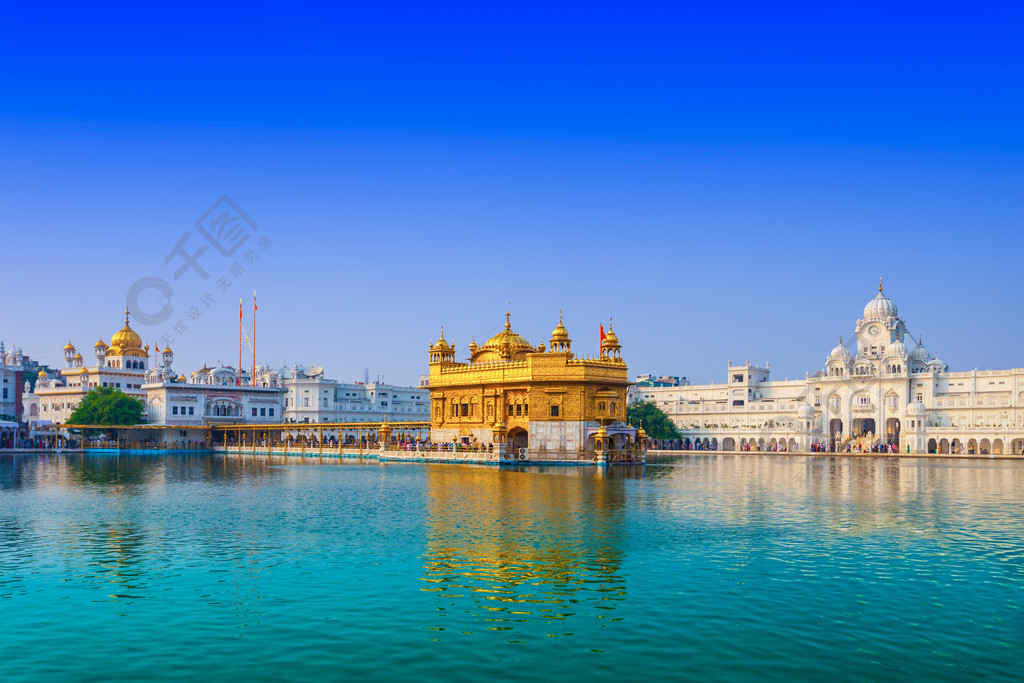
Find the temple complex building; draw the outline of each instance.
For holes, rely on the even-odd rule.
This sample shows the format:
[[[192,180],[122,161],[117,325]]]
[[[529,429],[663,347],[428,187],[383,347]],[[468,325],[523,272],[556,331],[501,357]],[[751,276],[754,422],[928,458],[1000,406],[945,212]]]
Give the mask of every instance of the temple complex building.
[[[771,381],[768,363],[763,368],[749,362],[738,365],[728,364],[725,384],[662,386],[641,382],[630,391],[630,401],[653,401],[673,420],[683,435],[683,447],[715,450],[771,450],[806,451],[812,448],[845,451],[898,449],[902,453],[1021,454],[1024,449],[1024,369],[951,372],[946,364],[927,350],[921,337],[913,338],[894,303],[882,293],[882,285],[855,322],[851,344],[841,341],[828,354],[823,368],[799,380]]]
[[[150,357],[150,348],[132,328],[126,310],[124,327],[114,334],[109,345],[101,339],[93,345],[95,363],[87,365],[83,356],[70,340],[64,348],[66,366],[54,378],[44,370],[40,370],[33,390],[26,381],[22,398],[25,419],[31,426],[63,425],[90,390],[100,387],[114,388],[143,402],[146,424],[181,427],[180,433],[167,432],[162,437],[201,440],[205,426],[236,423],[278,424],[283,418],[283,384],[281,374],[264,366],[257,369],[255,382],[248,372],[227,367],[205,368],[191,373],[191,379],[176,374],[172,367],[174,354],[171,348],[157,349]]]
[[[61,369],[58,377],[52,377],[44,370],[39,371],[34,390],[30,391],[27,383],[22,397],[24,421],[46,424],[63,424],[90,390],[99,387],[112,387],[145,402],[146,394],[143,389],[149,369],[149,347],[143,345],[141,337],[129,325],[129,314],[126,309],[124,327],[114,334],[109,345],[101,339],[93,345],[95,364],[87,364],[80,350],[70,341],[64,346],[65,368]]]
[[[474,341],[468,346],[469,356],[466,362],[456,362],[456,350],[443,336],[429,347],[429,382],[431,437],[433,442],[458,442],[470,445],[502,444],[524,454],[527,449],[531,459],[557,455],[586,456],[598,448],[602,450],[628,449],[636,442],[637,430],[626,424],[626,394],[630,383],[618,338],[612,328],[602,340],[599,358],[582,358],[573,353],[570,335],[560,319],[552,334],[548,348],[542,343],[535,346],[511,329],[510,317],[507,313],[504,330],[479,347]]]

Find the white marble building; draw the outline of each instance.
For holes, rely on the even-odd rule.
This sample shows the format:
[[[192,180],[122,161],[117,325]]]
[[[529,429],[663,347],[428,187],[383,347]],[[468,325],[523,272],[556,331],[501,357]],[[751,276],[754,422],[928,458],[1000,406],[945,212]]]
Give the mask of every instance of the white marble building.
[[[19,401],[21,394],[21,374],[25,369],[23,363],[24,357],[21,349],[16,347],[7,352],[4,342],[0,342],[0,420],[11,422],[17,422],[21,411]]]
[[[91,388],[111,387],[143,402],[147,424],[192,427],[232,423],[270,424],[283,421],[283,390],[280,372],[258,368],[256,386],[251,385],[249,372],[242,372],[242,385],[238,387],[238,375],[233,368],[204,368],[191,374],[191,382],[182,375],[174,376],[172,348],[163,348],[151,360],[149,346],[143,346],[141,337],[130,327],[127,310],[124,327],[112,336],[110,346],[101,339],[94,344],[95,364],[87,365],[82,355],[70,341],[64,348],[66,366],[53,379],[40,370],[34,392],[25,391],[22,397],[25,421],[63,425]],[[183,431],[182,436],[197,436]]]
[[[880,284],[877,296],[869,301],[855,325],[852,343],[840,343],[828,354],[824,368],[801,380],[771,381],[769,368],[749,364],[727,366],[727,382],[720,384],[633,388],[631,399],[653,401],[679,426],[686,445],[719,450],[807,450],[815,443],[843,450],[891,444],[902,452],[1020,454],[1024,448],[1024,368],[995,371],[950,372],[946,364],[927,350],[920,338],[915,342],[894,303],[884,295]]]
[[[424,387],[400,386],[381,383],[343,383],[325,377],[323,367],[316,366],[303,368],[295,367],[283,370],[283,384],[286,390],[284,412],[285,422],[357,422],[380,423],[386,420],[390,422],[425,421],[430,420],[429,405],[429,390]]]
[[[142,387],[146,382],[149,369],[149,346],[143,346],[141,338],[129,325],[129,316],[126,310],[124,327],[112,336],[110,346],[101,339],[92,346],[96,364],[87,365],[83,356],[70,340],[64,348],[66,367],[60,370],[59,377],[50,377],[40,369],[34,391],[23,393],[23,420],[30,423],[40,421],[56,424],[63,424],[88,392],[93,388],[110,386],[144,402],[147,396]]]

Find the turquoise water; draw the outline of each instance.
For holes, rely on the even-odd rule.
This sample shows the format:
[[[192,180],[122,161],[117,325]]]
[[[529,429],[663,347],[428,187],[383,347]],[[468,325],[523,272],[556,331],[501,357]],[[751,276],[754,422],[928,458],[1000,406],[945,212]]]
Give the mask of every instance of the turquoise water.
[[[699,455],[644,469],[551,468],[516,471],[482,467],[342,462],[292,464],[228,460],[218,456],[123,457],[52,455],[0,456],[0,681],[409,679],[467,681],[486,679],[562,680],[1020,680],[1024,671],[1024,462]]]

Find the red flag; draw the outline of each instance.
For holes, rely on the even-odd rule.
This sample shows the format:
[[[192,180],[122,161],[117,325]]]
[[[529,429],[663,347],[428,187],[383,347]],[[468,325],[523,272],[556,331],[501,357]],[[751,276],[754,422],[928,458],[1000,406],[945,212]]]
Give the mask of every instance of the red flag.
[[[600,329],[600,343],[601,341],[602,345],[606,338],[606,334],[603,327],[603,324],[601,324]]]
[[[240,298],[240,310],[239,315],[240,321],[243,317],[243,308],[242,301]]]
[[[258,310],[258,308],[256,302],[256,295],[254,290],[253,300],[254,312]]]
[[[155,342],[155,347],[156,353],[161,353],[158,343]]]

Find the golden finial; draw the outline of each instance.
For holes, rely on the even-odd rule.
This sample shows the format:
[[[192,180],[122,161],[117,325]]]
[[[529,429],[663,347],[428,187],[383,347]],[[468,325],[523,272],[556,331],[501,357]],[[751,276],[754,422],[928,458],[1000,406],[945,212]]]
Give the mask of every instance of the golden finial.
[[[563,313],[561,309],[560,308],[559,315],[559,324],[562,324],[563,320]]]
[[[880,275],[879,282],[879,293],[882,293],[883,289],[882,282],[882,278]]]
[[[842,335],[840,335],[839,338],[839,344],[842,345],[843,343]]]
[[[129,321],[129,310],[126,306],[125,313],[125,324],[128,325]]]
[[[611,331],[613,326],[613,319],[611,315],[609,318],[609,331]]]
[[[506,317],[505,328],[506,330],[510,330],[510,313],[508,310],[506,313]]]

